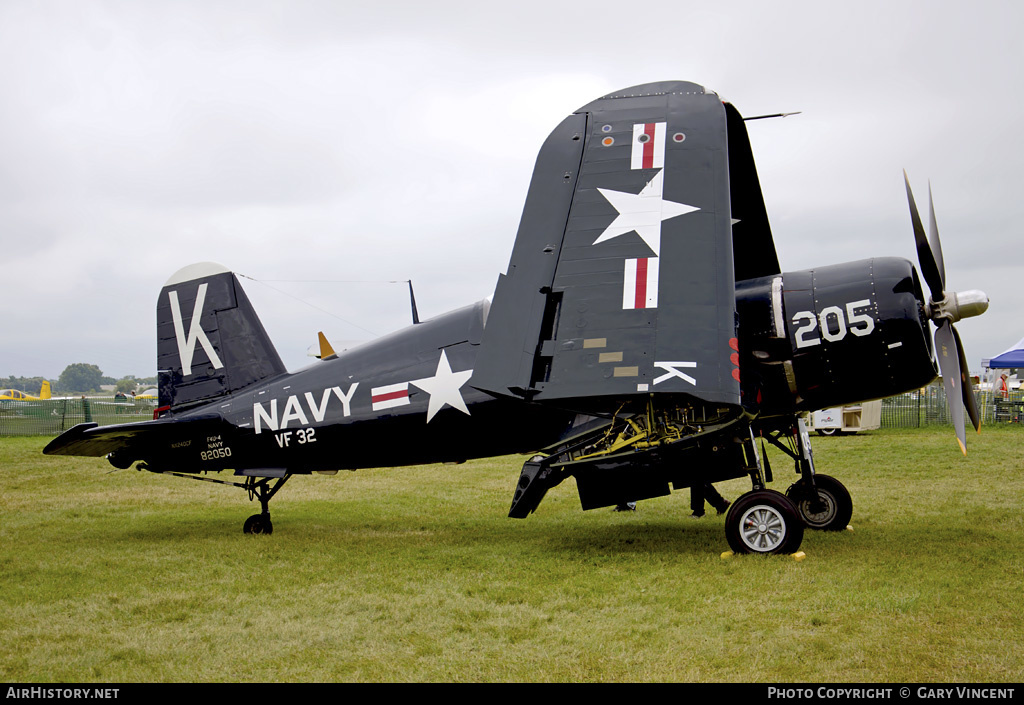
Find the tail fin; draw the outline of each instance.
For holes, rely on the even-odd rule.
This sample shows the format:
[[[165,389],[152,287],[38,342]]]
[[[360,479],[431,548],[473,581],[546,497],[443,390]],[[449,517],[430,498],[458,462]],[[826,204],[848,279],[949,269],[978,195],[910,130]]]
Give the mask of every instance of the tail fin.
[[[49,380],[43,380],[42,382],[39,399],[42,400],[46,400],[51,399],[51,388]]]
[[[263,380],[285,373],[286,369],[234,274],[220,265],[208,262],[191,265],[180,270],[169,279],[161,291],[157,307],[157,367],[159,375],[159,405],[179,409],[225,396]]]

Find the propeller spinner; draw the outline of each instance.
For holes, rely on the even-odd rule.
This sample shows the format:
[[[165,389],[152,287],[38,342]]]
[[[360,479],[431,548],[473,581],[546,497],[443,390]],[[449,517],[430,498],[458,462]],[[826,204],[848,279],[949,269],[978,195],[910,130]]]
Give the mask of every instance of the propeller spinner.
[[[921,271],[930,291],[930,299],[925,307],[926,314],[936,326],[935,349],[953,422],[962,452],[966,455],[964,413],[965,406],[970,419],[976,430],[980,430],[980,417],[970,381],[966,358],[961,340],[953,324],[963,318],[980,315],[987,310],[989,303],[987,295],[978,289],[961,292],[946,292],[944,262],[937,228],[930,184],[929,189],[929,236],[925,233],[905,170],[904,176]],[[958,386],[964,405],[955,403]]]

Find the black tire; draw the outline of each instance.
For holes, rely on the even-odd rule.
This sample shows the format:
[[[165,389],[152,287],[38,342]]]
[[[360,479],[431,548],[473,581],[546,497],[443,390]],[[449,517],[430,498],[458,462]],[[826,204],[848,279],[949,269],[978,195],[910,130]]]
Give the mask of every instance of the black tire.
[[[243,533],[248,534],[272,534],[273,530],[273,526],[271,521],[269,515],[259,514],[254,514],[245,521],[243,528]]]
[[[798,550],[802,542],[804,526],[796,507],[790,499],[781,493],[773,490],[755,490],[739,497],[729,508],[725,522],[726,535],[730,546],[735,553],[779,554],[791,554]]]
[[[815,530],[830,531],[841,531],[846,529],[852,516],[853,507],[850,493],[841,482],[831,476],[816,474],[814,479],[820,499],[826,503],[826,510],[816,513],[812,512],[810,506],[812,498],[809,494],[809,487],[805,481],[801,480],[791,486],[786,493],[796,506],[801,518],[808,527]]]
[[[107,455],[108,462],[114,467],[118,469],[127,469],[131,467],[134,462],[133,458],[126,456],[115,451]]]
[[[820,436],[830,436],[841,435],[840,429],[835,428],[825,428],[821,429],[816,429],[816,433]]]

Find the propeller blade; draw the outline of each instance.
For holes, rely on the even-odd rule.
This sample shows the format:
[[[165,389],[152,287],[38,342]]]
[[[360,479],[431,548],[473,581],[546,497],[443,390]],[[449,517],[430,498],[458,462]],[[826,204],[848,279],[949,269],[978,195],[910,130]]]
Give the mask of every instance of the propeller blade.
[[[964,407],[960,400],[962,396],[957,387],[961,387],[960,364],[960,358],[958,354],[956,336],[948,320],[942,320],[937,329],[935,335],[936,351],[945,389],[947,403],[950,411],[953,424],[962,453],[966,455],[964,416]]]
[[[952,332],[958,352],[963,401],[968,413],[968,416],[977,432],[980,432],[981,419],[969,374],[965,352],[960,338],[958,332],[951,323],[949,326]]]
[[[935,260],[936,265],[943,292],[945,291],[946,280],[941,243],[939,239],[935,214],[931,185],[929,180],[929,200],[930,222],[929,235],[930,249]]]
[[[941,300],[945,297],[944,290],[943,277],[940,273],[932,248],[925,233],[912,192],[908,177],[904,169],[905,182],[921,272],[931,292],[932,297],[936,302]]]

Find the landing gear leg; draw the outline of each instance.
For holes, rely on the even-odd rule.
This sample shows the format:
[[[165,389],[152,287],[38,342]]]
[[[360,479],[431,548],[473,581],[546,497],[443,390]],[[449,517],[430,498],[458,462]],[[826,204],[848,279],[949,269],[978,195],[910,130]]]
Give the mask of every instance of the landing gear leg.
[[[751,429],[749,437],[743,441],[747,465],[753,487],[752,491],[741,495],[729,508],[725,522],[726,537],[732,550],[737,553],[778,554],[791,554],[798,550],[802,542],[804,526],[796,506],[791,499],[779,492],[765,488],[765,474],[771,482],[770,469],[760,455]]]
[[[763,435],[769,442],[794,459],[796,472],[801,476],[801,483],[809,489],[809,500],[813,506],[809,507],[813,512],[820,512],[824,510],[816,497],[815,468],[808,430],[802,418],[796,417],[790,427],[786,430],[781,430],[774,433],[767,433]],[[779,439],[788,434],[790,447],[783,444]]]
[[[248,492],[250,500],[259,499],[262,511],[249,517],[243,525],[243,534],[272,534],[273,528],[269,511],[269,501],[292,475],[286,473],[277,478],[272,487],[270,483],[273,478],[267,477],[246,477],[244,483],[226,481],[218,479],[183,473],[167,471],[166,474],[201,481],[244,488]],[[141,464],[139,469],[150,469]]]
[[[840,481],[832,477],[816,473],[807,429],[802,419],[797,418],[790,430],[794,444],[794,449],[787,448],[778,440],[778,436],[767,435],[768,440],[795,459],[797,473],[801,476],[800,480],[789,487],[785,495],[793,501],[801,517],[808,527],[815,530],[840,531],[846,528],[852,515],[852,500],[849,493]]]
[[[815,473],[813,457],[808,431],[803,419],[798,417],[796,421],[794,432],[797,438],[799,453],[797,460],[797,469],[804,479],[812,479]]]
[[[243,525],[243,534],[271,534],[273,530],[269,509],[269,501],[291,476],[287,474],[282,477],[271,487],[269,478],[259,478],[251,477],[247,478],[243,486],[248,492],[251,500],[255,498],[261,502],[262,513],[250,516]]]
[[[802,418],[798,417],[793,431],[798,445],[798,455],[796,459],[796,468],[802,479],[790,488],[787,495],[796,503],[801,516],[811,528],[824,529],[830,526],[832,530],[844,529],[852,511],[852,503],[849,499],[849,495],[838,481],[826,476],[820,476],[821,482],[816,474],[808,430]],[[849,514],[845,510],[843,499],[838,493],[822,492],[820,486],[823,482],[829,489],[837,485],[846,496]],[[831,525],[845,513],[846,517],[841,527]]]
[[[746,468],[751,479],[753,491],[757,491],[766,489],[766,482],[770,482],[773,480],[770,467],[767,463],[767,457],[762,462],[762,457],[758,450],[754,436],[752,427],[748,432],[748,436],[743,442],[743,448],[746,464]]]

